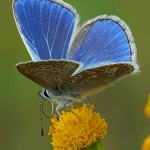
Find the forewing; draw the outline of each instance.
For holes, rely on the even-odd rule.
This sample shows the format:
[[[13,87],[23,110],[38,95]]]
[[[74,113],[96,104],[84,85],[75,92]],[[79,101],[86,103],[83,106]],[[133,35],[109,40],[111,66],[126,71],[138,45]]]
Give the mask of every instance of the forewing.
[[[100,66],[111,64],[124,62],[127,63],[132,63],[133,67],[137,69],[134,70],[137,71],[138,67],[136,63],[136,49],[132,35],[130,30],[126,24],[125,22],[124,22],[119,18],[115,16],[111,16],[103,15],[89,21],[81,28],[75,37],[73,41],[72,46],[68,54],[67,58],[73,60],[84,63],[82,68],[80,68],[79,72],[84,70],[87,69]]]
[[[57,59],[62,59],[66,58],[66,54],[68,49],[68,47],[72,33],[77,22],[76,21],[78,17],[77,18],[76,11],[70,5],[65,3],[65,2],[58,0],[14,0],[13,5],[14,15],[19,32],[23,40],[23,41],[27,48],[29,53],[34,61],[40,60]]]
[[[21,63],[16,66],[20,73],[21,73],[28,78],[41,86],[46,89],[51,89],[59,87],[60,85],[61,84],[70,77],[79,66],[79,64],[75,62],[71,61],[61,60],[51,60],[47,61],[31,62]]]
[[[119,64],[113,64],[100,67],[92,68],[93,69],[88,69],[73,76],[63,83],[62,86],[61,86],[64,91],[68,91],[70,93],[79,94],[77,95],[84,96],[89,96],[95,93],[96,93],[108,85],[112,83],[121,77],[122,77],[133,72],[134,70],[133,66],[129,64],[121,63],[117,63]]]

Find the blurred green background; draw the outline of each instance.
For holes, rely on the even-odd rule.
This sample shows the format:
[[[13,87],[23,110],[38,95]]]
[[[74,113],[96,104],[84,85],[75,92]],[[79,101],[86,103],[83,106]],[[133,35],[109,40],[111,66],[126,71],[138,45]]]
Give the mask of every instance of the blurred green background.
[[[148,93],[150,93],[150,18],[150,1],[148,0],[103,0],[66,0],[76,8],[80,15],[81,19],[81,24],[85,21],[101,14],[112,14],[121,17],[130,27],[133,33],[138,50],[138,60],[142,72],[136,75],[129,76],[101,93],[90,98],[91,104],[95,104],[95,110],[101,113],[106,119],[109,126],[108,133],[104,140],[106,150],[140,150],[142,141],[150,132],[150,121],[143,114],[143,109],[146,103]],[[45,119],[44,121],[45,125],[45,138],[41,141],[40,132],[39,101],[37,91],[41,88],[18,73],[15,67],[15,63],[31,60],[17,30],[13,17],[12,8],[12,0],[0,1],[0,77],[0,150],[46,150],[50,149],[50,137],[47,135],[49,127],[49,120]]]

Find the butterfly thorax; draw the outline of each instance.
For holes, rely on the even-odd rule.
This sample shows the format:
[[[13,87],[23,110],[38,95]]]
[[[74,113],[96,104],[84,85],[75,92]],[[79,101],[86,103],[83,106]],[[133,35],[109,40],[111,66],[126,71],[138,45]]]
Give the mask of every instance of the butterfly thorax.
[[[43,98],[48,99],[48,98],[55,102],[56,103],[57,103],[61,100],[68,101],[77,102],[81,102],[82,100],[82,99],[78,94],[74,93],[69,93],[65,91],[59,90],[61,89],[57,89],[49,90],[43,89],[40,94]]]

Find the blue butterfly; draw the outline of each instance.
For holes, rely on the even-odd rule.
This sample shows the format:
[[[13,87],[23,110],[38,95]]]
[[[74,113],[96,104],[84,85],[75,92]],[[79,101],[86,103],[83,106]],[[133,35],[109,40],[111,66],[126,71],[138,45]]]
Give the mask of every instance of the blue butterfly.
[[[126,23],[116,16],[102,15],[88,21],[81,27],[78,27],[79,17],[75,9],[70,5],[61,0],[14,0],[13,5],[14,15],[17,27],[25,45],[33,61],[17,64],[17,70],[25,76],[44,88],[40,94],[43,98],[48,99],[57,104],[56,110],[58,111],[60,108],[69,106],[73,102],[86,101],[87,97],[99,91],[120,78],[129,74],[139,72],[139,67],[136,62],[136,47],[130,30]]]

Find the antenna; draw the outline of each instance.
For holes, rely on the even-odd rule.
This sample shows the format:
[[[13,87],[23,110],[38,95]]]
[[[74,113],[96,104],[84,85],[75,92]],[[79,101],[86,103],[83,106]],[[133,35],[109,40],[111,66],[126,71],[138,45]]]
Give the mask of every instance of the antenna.
[[[41,127],[41,136],[43,140],[44,135],[43,122],[43,118],[42,111],[43,113],[42,107],[43,105],[41,104],[43,104],[41,100],[40,103],[40,115]]]

